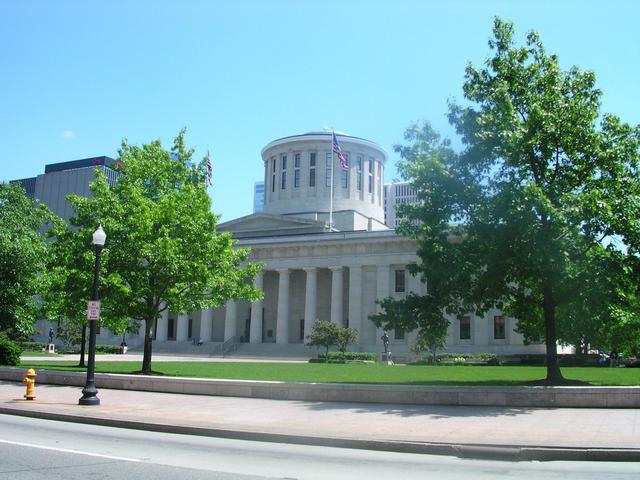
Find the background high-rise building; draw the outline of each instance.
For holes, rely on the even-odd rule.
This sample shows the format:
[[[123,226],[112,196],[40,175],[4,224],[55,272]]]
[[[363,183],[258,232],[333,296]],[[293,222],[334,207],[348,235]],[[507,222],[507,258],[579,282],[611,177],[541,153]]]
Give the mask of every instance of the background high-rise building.
[[[396,206],[407,203],[417,203],[417,195],[415,190],[409,182],[396,182],[384,185],[384,196],[385,224],[391,228],[395,228],[399,225],[401,218],[397,215]]]
[[[78,160],[45,165],[45,173],[33,177],[15,180],[10,183],[20,183],[30,197],[45,204],[57,215],[68,220],[74,213],[69,202],[64,197],[68,194],[76,194],[90,197],[90,184],[94,177],[94,171],[99,168],[105,173],[108,182],[114,186],[120,174],[114,168],[116,160],[106,156],[99,156]]]
[[[254,183],[253,213],[261,212],[264,207],[264,181],[259,181]]]

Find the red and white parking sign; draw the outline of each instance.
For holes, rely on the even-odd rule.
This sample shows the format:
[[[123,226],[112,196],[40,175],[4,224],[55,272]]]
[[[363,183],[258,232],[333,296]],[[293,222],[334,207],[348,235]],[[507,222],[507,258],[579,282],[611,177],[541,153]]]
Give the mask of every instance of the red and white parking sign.
[[[100,314],[100,301],[90,301],[88,302],[87,313],[87,319],[91,321],[95,321],[99,320]]]

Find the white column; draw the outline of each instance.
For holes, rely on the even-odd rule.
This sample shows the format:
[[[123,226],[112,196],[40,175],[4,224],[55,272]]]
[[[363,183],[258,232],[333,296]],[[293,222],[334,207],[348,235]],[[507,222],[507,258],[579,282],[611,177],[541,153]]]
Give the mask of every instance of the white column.
[[[290,269],[278,269],[279,277],[278,302],[277,307],[276,338],[276,344],[287,344],[289,340],[288,336],[289,322],[289,293],[290,273]]]
[[[200,329],[199,339],[201,339],[205,342],[211,341],[212,329],[212,308],[201,310]]]
[[[382,300],[390,295],[390,280],[389,282],[390,274],[390,265],[378,265],[377,270],[377,277],[376,300]],[[383,343],[381,337],[383,332],[382,328],[377,328],[376,335],[376,343],[381,345]],[[382,307],[378,304],[376,304],[376,313],[381,313]]]
[[[251,309],[250,330],[250,337],[249,339],[250,343],[262,343],[262,328],[263,320],[262,316],[263,304],[263,299],[261,298],[252,303]],[[263,273],[261,272],[257,274],[255,281],[255,287],[259,290],[263,291]],[[265,190],[266,188],[266,182],[265,184]]]
[[[303,268],[306,273],[305,307],[304,322],[304,336],[308,335],[312,328],[313,324],[317,319],[317,268],[314,267]]]
[[[329,267],[332,272],[332,284],[331,307],[331,322],[335,323],[340,326],[343,326],[343,267],[339,266]]]
[[[348,316],[349,320],[349,326],[357,330],[358,332],[358,343],[361,343],[362,329],[362,266],[355,266],[353,267],[349,267],[349,312]]]
[[[178,342],[184,341],[188,340],[188,325],[189,319],[188,315],[179,315],[177,319],[176,340]]]
[[[161,342],[167,342],[168,323],[168,319],[169,313],[167,308],[161,313],[161,317],[157,319],[156,330],[156,341]]]
[[[237,335],[236,334],[236,329],[237,321],[236,323],[237,311],[237,303],[233,300],[229,300],[226,304],[225,317],[224,340],[226,341]]]

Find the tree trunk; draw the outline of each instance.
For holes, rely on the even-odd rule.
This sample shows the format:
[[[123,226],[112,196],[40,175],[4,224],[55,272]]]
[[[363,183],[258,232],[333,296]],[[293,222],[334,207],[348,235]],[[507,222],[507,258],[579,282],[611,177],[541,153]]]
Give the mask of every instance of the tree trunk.
[[[550,385],[558,385],[566,382],[560,370],[558,361],[557,350],[557,342],[555,318],[555,306],[552,289],[549,284],[549,280],[545,278],[543,286],[543,306],[545,329],[546,357],[547,365],[547,376],[545,382]]]
[[[85,367],[85,355],[86,333],[87,327],[85,323],[82,328],[80,350],[80,355],[78,367]]]
[[[579,341],[574,344],[574,349],[576,354],[582,354],[584,353],[583,350],[582,342],[580,341]]]
[[[153,319],[145,319],[145,336],[144,343],[143,360],[141,373],[143,374],[150,375],[152,372],[151,368],[152,346],[152,333],[154,321]]]

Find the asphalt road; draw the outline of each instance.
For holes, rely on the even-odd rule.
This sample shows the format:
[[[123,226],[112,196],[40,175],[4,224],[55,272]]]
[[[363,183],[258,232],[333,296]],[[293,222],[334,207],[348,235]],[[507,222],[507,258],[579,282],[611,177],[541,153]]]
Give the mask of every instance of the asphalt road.
[[[23,480],[70,480],[91,478],[148,480],[155,479],[279,479],[322,480],[345,479],[397,479],[401,480],[424,479],[530,479],[543,478],[547,480],[640,479],[640,463],[548,462],[508,462],[464,459],[438,456],[245,441],[152,432],[60,422],[14,416],[0,415],[0,479]]]

